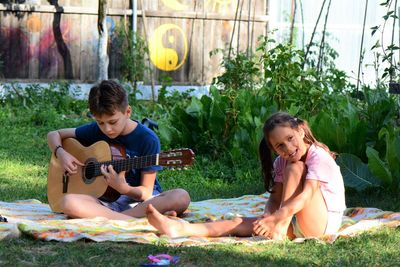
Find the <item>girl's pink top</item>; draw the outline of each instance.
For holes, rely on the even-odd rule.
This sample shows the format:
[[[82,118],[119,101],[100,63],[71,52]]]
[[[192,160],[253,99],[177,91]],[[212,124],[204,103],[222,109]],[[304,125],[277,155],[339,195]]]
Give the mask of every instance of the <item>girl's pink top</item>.
[[[314,145],[310,146],[305,162],[307,169],[306,179],[320,181],[320,188],[328,210],[329,211],[343,212],[346,208],[345,201],[345,192],[342,174],[341,175],[340,168],[330,154],[324,148]],[[278,156],[274,163],[274,182],[283,183],[283,177],[284,171],[287,161],[279,156]]]

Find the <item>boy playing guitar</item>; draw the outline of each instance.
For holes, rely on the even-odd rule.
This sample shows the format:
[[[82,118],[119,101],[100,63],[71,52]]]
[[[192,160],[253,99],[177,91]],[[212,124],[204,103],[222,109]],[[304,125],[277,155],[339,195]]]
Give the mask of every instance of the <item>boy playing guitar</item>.
[[[128,103],[127,94],[120,84],[111,80],[106,80],[91,88],[89,95],[89,108],[96,121],[76,128],[66,128],[49,132],[47,137],[49,147],[53,154],[52,161],[53,165],[58,165],[64,174],[59,174],[49,171],[48,184],[49,201],[54,211],[62,212],[73,218],[90,218],[98,216],[114,219],[130,219],[134,217],[144,217],[147,205],[151,204],[161,213],[172,215],[178,215],[185,211],[190,202],[189,194],[183,189],[175,189],[163,192],[157,178],[157,171],[162,169],[157,156],[156,161],[131,169],[121,169],[115,164],[106,161],[102,163],[90,160],[90,158],[80,157],[82,153],[66,149],[67,146],[71,147],[70,141],[75,139],[86,148],[102,141],[112,144],[111,148],[117,147],[126,149],[119,154],[122,158],[127,157],[133,160],[137,157],[144,158],[160,154],[160,141],[156,134],[148,128],[130,118],[132,110]],[[120,196],[115,201],[96,195],[72,192],[68,191],[68,184],[74,180],[76,175],[86,176],[91,166],[98,166],[100,176],[105,178],[96,179],[105,184],[110,188],[118,192]],[[52,191],[51,182],[61,178],[64,184],[57,186],[57,190],[63,190],[61,197],[53,206],[51,201]],[[89,179],[84,182],[89,185],[93,180]],[[104,153],[98,153],[98,158],[102,157]],[[84,158],[90,162],[82,162]]]

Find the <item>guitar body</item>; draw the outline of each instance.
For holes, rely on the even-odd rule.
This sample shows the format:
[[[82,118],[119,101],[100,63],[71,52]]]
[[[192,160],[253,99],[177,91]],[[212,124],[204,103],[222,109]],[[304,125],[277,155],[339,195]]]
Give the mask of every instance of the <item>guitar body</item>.
[[[62,143],[63,148],[77,159],[85,165],[83,166],[78,166],[78,170],[76,174],[67,176],[58,159],[52,154],[51,160],[49,166],[47,184],[47,192],[49,204],[53,212],[62,212],[62,202],[65,194],[83,194],[88,195],[108,201],[116,201],[121,194],[111,187],[109,187],[101,173],[100,166],[103,164],[107,166],[112,165],[117,173],[134,169],[141,169],[150,166],[158,165],[171,168],[178,168],[192,165],[195,156],[192,150],[188,149],[177,149],[152,155],[147,155],[139,157],[126,158],[125,150],[122,146],[110,145],[104,141],[99,141],[88,147],[83,146],[75,138],[65,138]]]
[[[79,167],[77,173],[68,177],[68,182],[66,187],[64,181],[64,170],[60,164],[59,160],[52,154],[51,160],[49,166],[48,176],[47,185],[48,183],[47,191],[48,199],[51,209],[55,212],[62,212],[61,207],[61,202],[65,193],[83,194],[90,195],[98,198],[104,195],[107,190],[108,186],[106,182],[102,176],[94,177],[90,179],[85,179],[82,167]],[[76,139],[68,138],[63,141],[63,148],[81,162],[86,164],[86,163],[94,161],[103,162],[112,160],[112,155],[110,146],[104,141],[98,142],[88,147],[82,146]],[[63,191],[67,188],[66,192]]]

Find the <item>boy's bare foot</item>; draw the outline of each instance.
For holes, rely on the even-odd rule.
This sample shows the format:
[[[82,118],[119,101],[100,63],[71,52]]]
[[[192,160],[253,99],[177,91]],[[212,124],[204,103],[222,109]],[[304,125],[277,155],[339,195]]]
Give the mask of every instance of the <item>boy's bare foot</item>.
[[[165,216],[160,213],[150,204],[149,204],[146,209],[146,216],[150,224],[154,227],[161,233],[173,238],[182,236],[184,234],[180,231],[183,231],[183,223],[169,218]]]

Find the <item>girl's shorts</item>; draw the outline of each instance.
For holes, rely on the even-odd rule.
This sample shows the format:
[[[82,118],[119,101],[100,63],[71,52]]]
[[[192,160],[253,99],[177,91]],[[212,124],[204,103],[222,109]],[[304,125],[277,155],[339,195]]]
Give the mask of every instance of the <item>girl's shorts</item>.
[[[342,223],[343,213],[343,212],[332,211],[328,211],[327,218],[327,224],[324,233],[324,235],[333,234],[337,232],[340,228]],[[293,232],[294,235],[299,238],[304,238],[305,236],[300,227],[296,219],[296,216],[293,216],[292,222]]]

